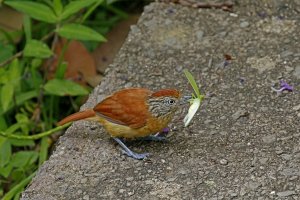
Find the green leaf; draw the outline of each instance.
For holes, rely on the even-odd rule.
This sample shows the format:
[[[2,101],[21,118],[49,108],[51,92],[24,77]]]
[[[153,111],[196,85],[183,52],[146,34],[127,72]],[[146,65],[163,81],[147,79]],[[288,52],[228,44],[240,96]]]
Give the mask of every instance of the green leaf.
[[[34,63],[32,63],[31,66],[30,72],[31,78],[26,80],[26,83],[30,89],[31,88],[35,89],[40,92],[41,92],[40,89],[41,85],[45,84],[44,83],[44,79],[43,81],[44,78],[42,74],[40,73],[39,69],[35,68]],[[35,60],[37,59],[32,59]],[[38,64],[37,62],[36,64]]]
[[[17,192],[16,193],[14,196],[13,200],[20,200],[20,196],[24,189],[23,187],[23,189]]]
[[[22,66],[20,64],[18,59],[14,59],[11,63],[9,67],[9,77],[10,81],[20,80],[21,76],[21,70]]]
[[[63,79],[66,71],[67,69],[67,63],[65,62],[63,63],[61,63],[58,67],[55,73],[55,78],[59,79]]]
[[[31,175],[24,179],[16,185],[10,190],[5,195],[2,199],[3,200],[10,200],[17,194],[22,191],[23,191],[23,189],[31,180],[35,175],[36,172],[32,173]]]
[[[19,90],[20,92],[21,86],[20,84],[22,71],[23,66],[20,63],[18,59],[14,59],[9,66],[9,71],[8,77],[9,75],[9,80],[8,84],[12,84],[14,86],[14,90],[16,94]]]
[[[40,41],[36,40],[31,40],[27,42],[24,49],[24,56],[29,57],[46,58],[50,57],[53,53],[46,44]]]
[[[94,3],[101,1],[101,2],[104,0],[76,0],[78,1],[73,1],[68,4],[64,9],[62,15],[60,17],[61,21],[62,20],[66,19],[79,11],[85,7],[87,7]]]
[[[4,167],[9,161],[11,157],[12,150],[11,149],[11,145],[8,139],[4,137],[0,136],[0,167]]]
[[[17,103],[17,105],[21,105],[26,101],[32,98],[37,97],[37,91],[35,90],[31,90],[33,91],[24,92],[18,95],[17,95],[16,99]]]
[[[0,131],[5,131],[3,130],[7,129],[7,124],[4,116],[0,116]]]
[[[22,125],[21,123],[16,123],[12,125],[4,131],[6,132],[4,133],[11,134],[12,134],[16,132]]]
[[[67,24],[57,29],[56,30],[56,31],[59,35],[68,39],[85,40],[90,40],[102,42],[106,41],[106,39],[100,34],[94,30],[86,26],[85,26],[78,24]]]
[[[41,166],[44,162],[45,161],[47,160],[48,154],[48,148],[49,146],[48,141],[48,137],[43,137],[41,140],[39,156],[39,166]]]
[[[37,159],[38,157],[38,153],[34,151],[20,151],[14,154],[13,153],[10,163],[11,163],[13,167],[20,168],[22,168],[26,166],[27,165],[33,164]]]
[[[10,175],[10,179],[14,182],[18,182],[25,178],[26,176],[25,172],[24,174],[25,168],[13,168],[13,169]]]
[[[23,20],[24,34],[25,32],[26,41],[30,41],[32,39],[31,28],[31,20],[29,16],[27,15],[25,15]]]
[[[21,124],[22,134],[24,135],[28,135],[29,133],[30,128],[29,125],[30,121],[27,115],[26,115],[22,113],[17,113],[16,115],[16,119],[19,124]]]
[[[29,163],[27,164],[31,165],[35,163],[38,159],[39,157],[39,153],[34,151],[32,151],[32,155],[29,160]]]
[[[12,102],[14,92],[14,88],[12,84],[7,83],[7,84],[4,85],[1,90],[1,99],[2,109],[5,113],[7,111],[9,104],[13,103]]]
[[[47,94],[62,96],[68,95],[72,96],[87,95],[88,93],[88,91],[80,85],[76,83],[69,80],[52,79],[45,84],[44,88]]]
[[[36,70],[43,64],[43,60],[39,58],[34,58],[33,60],[32,58],[31,65],[32,70]]]
[[[201,94],[196,82],[193,76],[189,71],[185,69],[184,72],[184,73],[187,78],[193,89],[196,94],[197,98],[199,98],[201,100],[205,97],[202,95]]]
[[[0,175],[1,175],[6,178],[10,175],[11,172],[13,167],[12,166],[10,163],[4,167],[0,167]]]
[[[39,3],[30,1],[5,1],[5,5],[6,4],[21,12],[22,12],[37,20],[50,23],[54,23],[58,21],[58,19],[52,9],[44,4]]]
[[[21,105],[28,100],[32,99],[33,98],[37,97],[37,91],[33,90],[31,91],[25,92],[20,94],[16,96],[16,105],[19,105],[17,106]],[[0,115],[4,114],[5,112],[1,110],[0,111]],[[11,104],[7,110],[10,110],[12,108],[12,104]]]
[[[9,138],[9,140],[11,144],[11,145],[19,147],[23,147],[27,146],[30,147],[34,147],[35,145],[34,141],[32,140],[17,139]]]
[[[63,6],[61,0],[53,0],[53,7],[55,12],[57,16],[60,16],[62,14]]]
[[[0,43],[0,63],[4,62],[5,61],[11,57],[11,55],[12,57],[15,49],[13,45],[8,44],[4,45],[5,44]],[[0,34],[1,36],[1,32]]]
[[[4,69],[6,68],[0,68],[0,84],[5,84],[9,82],[9,79],[8,74],[9,74],[7,70]]]

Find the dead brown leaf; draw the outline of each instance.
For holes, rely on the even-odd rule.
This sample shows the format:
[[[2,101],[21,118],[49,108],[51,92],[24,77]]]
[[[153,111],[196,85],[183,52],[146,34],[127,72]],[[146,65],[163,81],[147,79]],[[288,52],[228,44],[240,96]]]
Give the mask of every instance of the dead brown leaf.
[[[22,30],[23,18],[23,14],[17,11],[12,9],[9,7],[4,5],[3,7],[0,7],[0,28],[9,33],[15,32],[17,33],[11,34],[13,41],[17,43],[21,38],[21,34],[20,33],[18,34],[17,32]],[[0,40],[6,39],[5,38],[5,37],[0,31]]]
[[[64,60],[67,64],[67,69],[65,74],[65,78],[72,80],[79,83],[83,85],[87,85],[88,84],[94,87],[99,84],[100,80],[101,80],[101,76],[97,74],[95,61],[94,59],[82,43],[78,41],[73,40],[69,42],[69,43],[64,55]],[[49,79],[53,78],[57,67],[59,56],[62,52],[62,48],[66,43],[66,39],[59,39],[55,46],[54,51],[55,53],[54,60],[48,60],[48,63],[51,62],[50,66],[48,70],[48,77]]]

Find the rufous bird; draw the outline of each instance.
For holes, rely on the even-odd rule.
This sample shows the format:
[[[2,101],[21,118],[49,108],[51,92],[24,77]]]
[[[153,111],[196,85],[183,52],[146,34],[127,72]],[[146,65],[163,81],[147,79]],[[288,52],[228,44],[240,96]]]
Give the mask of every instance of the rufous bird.
[[[75,113],[65,118],[58,123],[60,125],[70,122],[84,119],[85,120],[91,120],[99,122],[111,136],[123,149],[123,153],[135,159],[144,159],[150,154],[146,153],[139,154],[132,151],[122,142],[120,138],[130,139],[135,138],[142,138],[147,137],[152,140],[160,140],[164,137],[153,135],[157,133],[167,126],[172,119],[176,111],[180,104],[180,99],[181,95],[179,91],[174,89],[165,89],[154,92],[143,88],[130,88],[118,91],[107,97],[93,108],[83,111]]]

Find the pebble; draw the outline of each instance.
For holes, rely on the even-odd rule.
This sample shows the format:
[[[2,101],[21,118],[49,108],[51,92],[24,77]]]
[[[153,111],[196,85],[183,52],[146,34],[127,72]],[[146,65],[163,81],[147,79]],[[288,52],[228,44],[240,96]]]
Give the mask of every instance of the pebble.
[[[294,156],[293,155],[289,154],[282,154],[281,157],[285,160],[292,160],[290,159]]]
[[[275,151],[277,155],[280,155],[284,153],[285,152],[281,149],[276,149],[276,151]]]
[[[288,179],[291,181],[299,179],[298,178],[298,176],[293,176]]]
[[[128,196],[130,196],[134,195],[134,191],[130,191],[129,193],[128,191]]]
[[[83,184],[85,184],[87,182],[87,178],[83,178],[83,180],[82,178],[80,182]]]
[[[177,70],[175,71],[181,72],[183,70],[183,66],[180,65],[175,68]]]
[[[85,195],[84,197],[83,195],[83,200],[89,200],[89,198],[90,200],[89,195]]]
[[[242,117],[246,117],[249,113],[245,110],[243,109],[239,109],[239,110],[235,112],[232,116],[233,120],[237,120]]]
[[[264,143],[269,144],[270,144],[276,141],[276,135],[275,134],[273,135],[268,135],[263,137],[262,140]]]
[[[260,182],[256,182],[250,181],[252,182],[249,182],[248,186],[251,190],[255,190],[261,186],[262,184]]]
[[[300,65],[298,66],[296,66],[294,71],[293,75],[300,79]]]
[[[202,30],[200,30],[196,32],[196,36],[199,41],[201,41],[203,37],[204,33]]]
[[[134,180],[134,177],[127,177],[126,179],[127,181],[131,181]]]
[[[247,192],[245,188],[241,188],[240,193],[241,196],[245,196],[243,195],[247,194]]]
[[[288,191],[278,192],[277,195],[279,197],[285,197],[290,196],[296,194],[295,191],[290,190],[286,190]]]
[[[212,120],[208,119],[204,121],[204,124],[208,124],[214,121]]]
[[[127,190],[124,189],[119,189],[119,193],[122,194]]]
[[[296,168],[287,168],[283,169],[280,173],[281,175],[288,176],[300,176],[300,170]]]
[[[295,106],[292,108],[293,110],[298,111],[300,110],[300,104],[296,106]]]
[[[243,28],[245,28],[249,26],[249,22],[245,21],[244,21],[240,23],[240,27]]]
[[[234,13],[233,13],[228,14],[232,17],[238,17],[238,14]]]
[[[219,162],[221,163],[219,164],[226,165],[228,164],[228,161],[225,159],[221,159]]]
[[[293,55],[293,52],[287,50],[282,52],[281,52],[280,56],[283,58]]]
[[[89,128],[90,126],[90,130],[96,130],[98,126],[99,125],[90,125]]]
[[[229,191],[230,196],[233,197],[237,197],[239,195],[235,192],[231,191]]]
[[[260,157],[259,162],[264,165],[267,163],[268,159],[269,158],[261,158]]]

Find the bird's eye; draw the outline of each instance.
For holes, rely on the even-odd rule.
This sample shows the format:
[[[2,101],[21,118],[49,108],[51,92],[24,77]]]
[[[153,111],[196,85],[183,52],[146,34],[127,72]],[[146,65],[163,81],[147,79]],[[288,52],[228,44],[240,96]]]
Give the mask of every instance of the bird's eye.
[[[166,102],[170,105],[173,105],[175,102],[175,100],[171,99],[170,99]]]

